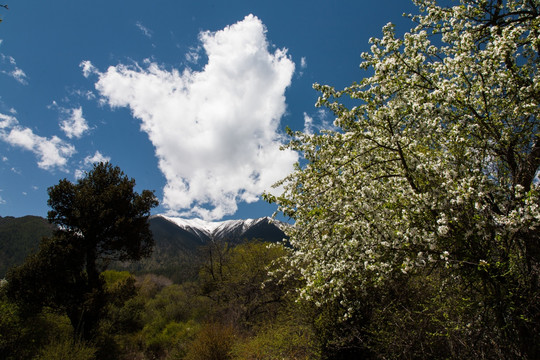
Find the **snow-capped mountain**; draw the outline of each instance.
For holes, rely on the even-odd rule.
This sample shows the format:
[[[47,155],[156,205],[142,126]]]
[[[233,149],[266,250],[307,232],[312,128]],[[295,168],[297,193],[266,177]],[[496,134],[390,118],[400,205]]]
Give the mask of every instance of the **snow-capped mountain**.
[[[256,239],[267,242],[281,242],[286,236],[283,229],[287,224],[267,218],[213,222],[196,219],[185,219],[160,215],[149,218],[149,223],[155,242],[154,251],[150,258],[142,260],[135,264],[125,264],[120,268],[134,272],[141,271],[164,275],[178,282],[195,278],[201,263],[207,254],[204,249],[212,243],[226,242],[233,246],[247,241]]]
[[[267,218],[211,222],[194,219],[189,220],[161,215],[156,215],[148,219],[155,243],[154,250],[150,258],[134,263],[115,263],[116,269],[127,270],[135,272],[162,274],[178,282],[196,278],[201,261],[204,261],[204,247],[214,242],[224,241],[233,246],[248,240],[256,239],[267,242],[278,242],[283,240],[286,236],[283,230],[287,224]],[[41,237],[51,235],[53,228],[47,228],[48,222],[44,218],[34,217],[16,218],[0,217],[0,247],[0,254],[5,263],[10,266],[19,265],[28,254],[28,249],[37,249]],[[7,266],[0,266],[0,271],[7,272]],[[2,254],[2,246],[9,251]],[[10,253],[16,254],[16,257],[6,256]],[[25,249],[21,248],[23,244]]]
[[[167,226],[172,231],[174,225],[179,233],[186,232],[192,236],[188,236],[193,241],[195,237],[202,243],[213,241],[223,240],[233,242],[237,242],[243,239],[248,239],[257,238],[267,241],[281,241],[285,236],[282,230],[285,224],[267,217],[255,219],[232,220],[213,222],[197,219],[186,219],[161,215],[157,215],[150,218],[150,224],[154,229],[157,223]]]

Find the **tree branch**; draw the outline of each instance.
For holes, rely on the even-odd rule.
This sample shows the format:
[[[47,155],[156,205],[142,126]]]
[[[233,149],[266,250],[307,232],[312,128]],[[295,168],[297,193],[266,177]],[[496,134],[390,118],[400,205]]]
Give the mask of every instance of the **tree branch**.
[[[518,183],[524,187],[525,191],[529,191],[532,183],[537,171],[540,166],[540,138],[537,136],[535,140],[535,143],[531,151],[527,157],[520,171]]]

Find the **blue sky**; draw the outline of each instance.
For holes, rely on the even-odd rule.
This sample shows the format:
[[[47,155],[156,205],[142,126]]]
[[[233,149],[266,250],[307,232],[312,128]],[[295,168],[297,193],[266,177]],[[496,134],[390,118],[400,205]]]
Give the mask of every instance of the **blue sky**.
[[[290,171],[299,154],[279,151],[286,125],[296,130],[328,126],[333,120],[331,115],[313,107],[318,95],[311,87],[314,82],[343,87],[366,76],[359,68],[360,54],[369,49],[369,37],[380,36],[382,26],[389,22],[396,23],[398,32],[409,30],[410,24],[401,14],[416,10],[409,0],[279,1],[98,1],[61,0],[52,2],[32,1],[9,3],[9,10],[0,8],[0,130],[0,216],[47,215],[47,188],[64,178],[74,181],[96,161],[108,160],[137,181],[137,190],[153,189],[162,203],[153,212],[185,217],[199,217],[209,220],[270,216],[276,208],[259,200],[261,192]]]

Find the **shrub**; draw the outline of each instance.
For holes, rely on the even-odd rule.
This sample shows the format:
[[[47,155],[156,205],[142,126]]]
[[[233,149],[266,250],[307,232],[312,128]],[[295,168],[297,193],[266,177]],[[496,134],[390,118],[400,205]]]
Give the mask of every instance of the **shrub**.
[[[185,360],[229,360],[233,359],[232,354],[232,350],[235,338],[235,332],[232,326],[216,323],[207,323],[201,330],[190,345]]]

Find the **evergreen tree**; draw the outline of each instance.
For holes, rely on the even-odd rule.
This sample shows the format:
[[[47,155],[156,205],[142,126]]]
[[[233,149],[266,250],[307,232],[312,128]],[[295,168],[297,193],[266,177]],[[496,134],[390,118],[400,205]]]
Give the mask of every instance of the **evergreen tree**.
[[[51,208],[48,214],[49,221],[57,226],[53,236],[41,242],[39,251],[28,258],[24,264],[8,272],[8,295],[30,313],[47,306],[66,313],[72,323],[77,338],[91,339],[108,300],[104,292],[104,282],[101,274],[112,260],[135,261],[150,255],[154,242],[147,222],[151,209],[157,205],[157,201],[152,191],[145,190],[140,194],[134,191],[135,181],[127,177],[119,168],[107,163],[99,163],[84,177],[73,183],[65,179],[48,189],[49,197],[48,203]]]

